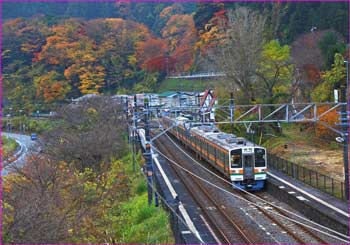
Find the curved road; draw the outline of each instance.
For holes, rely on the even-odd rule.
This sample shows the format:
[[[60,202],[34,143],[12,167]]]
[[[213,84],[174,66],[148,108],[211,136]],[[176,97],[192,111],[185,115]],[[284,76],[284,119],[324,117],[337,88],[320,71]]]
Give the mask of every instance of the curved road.
[[[19,152],[14,153],[16,154],[20,154],[20,156],[15,161],[11,163],[3,169],[2,168],[1,175],[2,176],[4,176],[8,174],[11,170],[11,165],[22,166],[24,163],[26,155],[27,154],[29,149],[33,148],[35,142],[31,140],[30,136],[26,135],[10,133],[2,132],[1,135],[7,137],[12,138],[20,145],[20,149]],[[4,164],[4,163],[5,162],[1,163]]]

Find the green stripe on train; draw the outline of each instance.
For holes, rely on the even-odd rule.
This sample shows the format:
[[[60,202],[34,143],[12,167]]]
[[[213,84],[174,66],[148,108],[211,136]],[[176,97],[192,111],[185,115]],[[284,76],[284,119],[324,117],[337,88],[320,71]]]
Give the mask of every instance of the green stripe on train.
[[[255,175],[257,175],[268,174],[265,172],[261,172],[259,173],[255,173]],[[243,176],[243,174],[229,174],[232,176]]]

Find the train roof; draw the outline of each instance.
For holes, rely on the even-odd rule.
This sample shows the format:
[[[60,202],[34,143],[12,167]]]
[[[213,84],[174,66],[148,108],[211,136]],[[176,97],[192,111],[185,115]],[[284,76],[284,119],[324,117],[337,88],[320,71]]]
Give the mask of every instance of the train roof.
[[[184,127],[188,130],[190,127],[190,132],[193,132],[199,135],[227,150],[231,150],[240,148],[245,147],[254,147],[265,148],[247,140],[245,138],[239,137],[233,134],[228,134],[220,131],[213,123],[193,122],[185,122],[189,119],[185,120],[181,117],[175,118],[165,117],[169,120],[177,122],[179,126]]]
[[[237,136],[233,134],[229,134],[222,132],[216,127],[213,125],[204,124],[202,125],[197,125],[191,128],[190,131],[195,133],[218,145],[227,150],[231,150],[244,147],[262,147],[241,137],[237,137]]]

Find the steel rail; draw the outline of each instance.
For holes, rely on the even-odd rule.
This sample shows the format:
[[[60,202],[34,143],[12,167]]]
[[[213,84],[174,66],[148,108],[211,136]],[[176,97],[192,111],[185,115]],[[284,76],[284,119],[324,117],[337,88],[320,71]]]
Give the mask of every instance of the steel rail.
[[[184,184],[186,188],[191,194],[191,195],[196,202],[198,206],[200,206],[203,212],[203,213],[210,222],[218,235],[221,237],[222,243],[246,243],[253,244],[254,242],[250,239],[248,234],[231,218],[224,212],[220,206],[208,192],[202,186],[197,179],[192,176],[187,178],[182,174],[181,175],[179,170],[170,165],[179,179],[181,179]],[[207,210],[207,206],[205,206],[204,202],[200,200],[199,194],[198,190],[200,190],[207,200],[214,206],[216,211],[231,225],[242,239],[242,241],[233,240],[228,237],[232,236],[232,230],[226,231],[230,233],[228,234],[225,233],[223,227],[214,220],[212,216],[215,216]],[[179,156],[167,148],[165,143],[161,140],[161,136],[156,142],[157,146],[164,152],[168,155],[180,162]],[[193,188],[193,183],[195,183],[197,188]]]

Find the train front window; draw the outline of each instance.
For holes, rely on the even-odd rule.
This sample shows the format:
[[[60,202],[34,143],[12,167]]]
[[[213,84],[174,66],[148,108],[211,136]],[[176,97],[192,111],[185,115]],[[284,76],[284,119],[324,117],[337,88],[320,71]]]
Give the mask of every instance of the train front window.
[[[232,150],[231,153],[231,168],[242,168],[242,150],[240,149],[236,149],[238,150]]]
[[[265,167],[266,163],[266,156],[265,152],[266,153],[264,149],[259,148],[255,148],[254,150],[255,154],[255,167]]]

